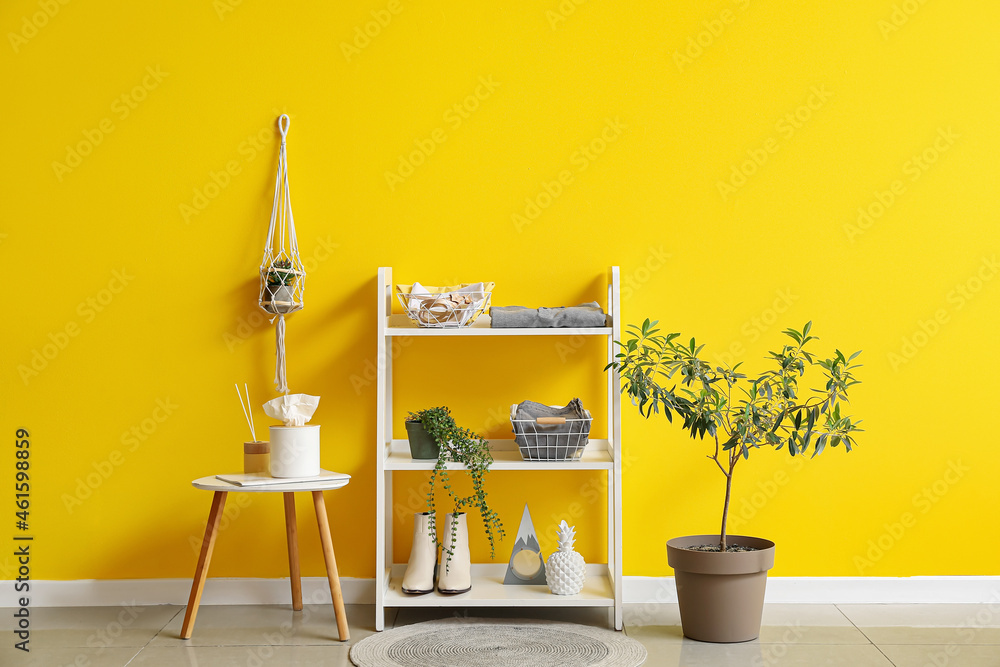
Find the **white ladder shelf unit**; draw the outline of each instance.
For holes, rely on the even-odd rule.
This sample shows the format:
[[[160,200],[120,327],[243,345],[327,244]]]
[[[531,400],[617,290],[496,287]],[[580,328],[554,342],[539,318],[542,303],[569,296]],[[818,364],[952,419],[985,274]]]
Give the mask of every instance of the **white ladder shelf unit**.
[[[607,475],[607,563],[589,564],[584,589],[578,595],[564,596],[551,594],[546,586],[502,585],[507,563],[473,564],[473,589],[467,593],[447,596],[435,592],[413,596],[402,593],[400,584],[407,564],[393,562],[393,525],[392,500],[394,471],[430,471],[435,461],[414,460],[410,457],[407,438],[393,437],[393,378],[392,337],[459,336],[478,337],[501,336],[602,336],[606,338],[607,362],[612,361],[616,352],[612,341],[620,339],[619,268],[614,266],[608,269],[607,300],[608,326],[592,328],[490,328],[488,316],[483,315],[469,328],[421,328],[412,323],[405,314],[392,314],[394,290],[391,267],[378,268],[377,461],[376,500],[376,630],[384,630],[386,608],[419,607],[603,607],[613,610],[613,625],[618,630],[622,629],[622,589],[621,430],[619,378],[616,372],[607,372],[607,439],[590,439],[581,461],[523,461],[513,440],[489,440],[495,461],[490,471],[536,471],[539,475],[552,470],[605,470]],[[449,469],[465,469],[460,465],[451,463]]]

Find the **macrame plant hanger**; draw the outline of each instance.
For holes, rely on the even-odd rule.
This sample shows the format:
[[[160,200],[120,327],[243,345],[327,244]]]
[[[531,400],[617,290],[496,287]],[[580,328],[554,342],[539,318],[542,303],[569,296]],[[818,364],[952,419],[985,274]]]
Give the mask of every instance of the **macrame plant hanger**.
[[[282,114],[278,120],[281,140],[273,203],[266,244],[260,267],[260,280],[259,305],[264,311],[272,315],[271,322],[277,319],[276,332],[276,365],[274,381],[278,392],[288,393],[285,358],[285,315],[303,308],[304,285],[306,274],[299,254],[290,198],[286,144],[286,138],[290,123],[289,115]]]

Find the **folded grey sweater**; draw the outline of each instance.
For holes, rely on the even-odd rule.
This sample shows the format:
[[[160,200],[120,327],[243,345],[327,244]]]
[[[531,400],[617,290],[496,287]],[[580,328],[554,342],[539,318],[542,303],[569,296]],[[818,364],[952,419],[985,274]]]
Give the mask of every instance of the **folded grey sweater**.
[[[554,328],[577,327],[603,327],[606,323],[606,316],[596,301],[577,306],[549,308],[545,307],[534,309],[518,306],[493,306],[490,312],[493,328]]]
[[[582,449],[587,446],[590,429],[590,413],[584,409],[579,398],[574,398],[566,407],[552,407],[532,401],[525,401],[512,407],[511,414],[516,443],[524,460],[560,460],[578,457]],[[537,424],[533,420],[540,417],[563,417],[569,420],[589,420],[585,422],[579,421],[558,424]]]

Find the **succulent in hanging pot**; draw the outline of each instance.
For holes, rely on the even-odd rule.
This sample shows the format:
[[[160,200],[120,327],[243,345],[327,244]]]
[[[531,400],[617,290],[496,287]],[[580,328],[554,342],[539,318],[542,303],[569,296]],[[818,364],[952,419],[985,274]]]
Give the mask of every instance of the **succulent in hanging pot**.
[[[274,314],[286,314],[298,309],[301,305],[296,302],[295,293],[295,282],[298,275],[289,259],[281,259],[274,262],[266,272],[266,284],[263,290],[261,305],[268,312]]]
[[[274,262],[267,275],[267,283],[272,286],[283,285],[290,285],[294,284],[295,272],[289,259],[282,259]]]

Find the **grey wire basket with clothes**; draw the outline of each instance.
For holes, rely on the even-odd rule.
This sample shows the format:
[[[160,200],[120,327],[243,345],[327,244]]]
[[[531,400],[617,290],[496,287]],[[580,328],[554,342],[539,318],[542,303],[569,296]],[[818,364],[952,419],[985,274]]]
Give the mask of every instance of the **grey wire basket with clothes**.
[[[523,460],[546,461],[579,460],[588,444],[592,421],[591,413],[583,408],[579,399],[575,398],[565,407],[544,405],[533,401],[526,401],[511,406],[510,418],[517,445]]]

